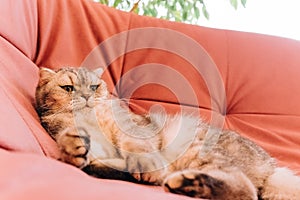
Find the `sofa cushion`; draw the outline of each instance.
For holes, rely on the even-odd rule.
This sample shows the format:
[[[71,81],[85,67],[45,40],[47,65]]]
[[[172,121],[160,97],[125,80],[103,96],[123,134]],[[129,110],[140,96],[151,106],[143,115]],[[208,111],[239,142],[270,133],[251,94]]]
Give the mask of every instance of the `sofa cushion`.
[[[148,187],[117,181],[105,181],[89,177],[79,170],[66,164],[52,160],[60,157],[56,144],[41,126],[34,108],[34,93],[38,78],[38,67],[59,68],[63,66],[84,66],[92,68],[102,67],[106,69],[104,76],[113,94],[127,101],[133,110],[140,113],[153,109],[163,109],[167,112],[172,113],[183,111],[199,113],[206,121],[222,128],[235,130],[259,144],[278,160],[280,165],[289,167],[300,174],[300,126],[300,86],[298,82],[300,57],[296,54],[300,51],[300,43],[293,40],[263,35],[221,30],[165,21],[118,11],[88,0],[57,1],[41,0],[1,0],[0,5],[0,84],[0,137],[1,185],[5,192],[0,191],[0,199],[19,199],[22,194],[24,199],[39,199],[44,195],[54,199],[67,197],[81,199],[86,195],[91,199],[139,199],[143,198],[182,199],[188,198],[163,193],[160,188]],[[113,188],[114,195],[109,194]],[[60,189],[68,185],[66,190]]]

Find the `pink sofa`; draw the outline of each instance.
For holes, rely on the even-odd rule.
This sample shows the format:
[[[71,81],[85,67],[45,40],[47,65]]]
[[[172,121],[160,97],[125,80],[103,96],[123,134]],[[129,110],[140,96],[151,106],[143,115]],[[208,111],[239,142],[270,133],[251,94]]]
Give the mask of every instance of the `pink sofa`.
[[[129,101],[131,108],[137,112],[142,112],[159,103],[169,113],[185,110],[199,112],[209,122],[215,125],[235,130],[259,144],[278,160],[279,165],[289,167],[300,175],[300,55],[300,42],[292,40],[256,34],[213,29],[165,21],[118,11],[87,0],[0,0],[0,7],[0,118],[0,200],[36,199],[98,199],[144,199],[189,199],[185,197],[166,193],[160,188],[113,180],[103,180],[90,177],[75,167],[56,161],[59,155],[56,145],[41,126],[34,108],[34,93],[38,78],[38,67],[58,68],[64,66],[108,67],[104,76],[114,94]]]

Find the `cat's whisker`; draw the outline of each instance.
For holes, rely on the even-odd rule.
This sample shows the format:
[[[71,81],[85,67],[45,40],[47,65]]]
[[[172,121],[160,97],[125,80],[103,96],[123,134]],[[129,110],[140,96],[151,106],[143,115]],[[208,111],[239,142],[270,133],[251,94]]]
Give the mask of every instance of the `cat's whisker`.
[[[78,109],[80,109],[86,106],[87,102],[88,101],[85,101],[77,99],[73,99],[70,103],[71,108],[69,109],[72,109],[74,111]]]
[[[67,111],[65,110],[70,110],[68,107],[70,106],[65,106],[63,107],[56,110],[54,110],[56,111],[52,113],[54,114],[50,115],[54,117],[62,113],[65,113]]]

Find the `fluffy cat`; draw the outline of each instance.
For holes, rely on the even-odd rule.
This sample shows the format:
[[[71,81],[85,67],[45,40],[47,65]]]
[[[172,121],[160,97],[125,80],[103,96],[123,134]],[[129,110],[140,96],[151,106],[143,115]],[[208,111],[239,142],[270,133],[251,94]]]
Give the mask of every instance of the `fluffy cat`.
[[[199,198],[225,200],[295,200],[300,198],[300,179],[287,169],[277,167],[275,161],[261,148],[252,142],[243,138],[233,131],[213,129],[206,124],[201,119],[188,115],[163,115],[156,113],[144,116],[134,114],[119,100],[110,96],[105,83],[101,78],[101,70],[93,71],[83,68],[70,68],[61,68],[56,71],[44,68],[40,68],[40,80],[36,92],[36,108],[43,126],[57,143],[61,151],[61,160],[82,169],[89,174],[97,177],[118,179],[162,185],[165,190],[170,192]],[[204,154],[200,153],[203,146],[205,136],[210,129],[219,134],[219,141]]]

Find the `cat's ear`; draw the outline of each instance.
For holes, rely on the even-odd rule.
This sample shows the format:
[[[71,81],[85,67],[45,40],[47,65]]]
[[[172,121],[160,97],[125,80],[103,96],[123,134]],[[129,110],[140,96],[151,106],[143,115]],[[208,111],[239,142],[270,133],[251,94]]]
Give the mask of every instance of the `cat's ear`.
[[[99,78],[101,77],[104,71],[103,68],[97,68],[97,69],[93,71]]]
[[[40,68],[39,74],[40,76],[40,81],[39,85],[42,85],[50,81],[52,78],[56,73],[56,72],[48,68]]]

